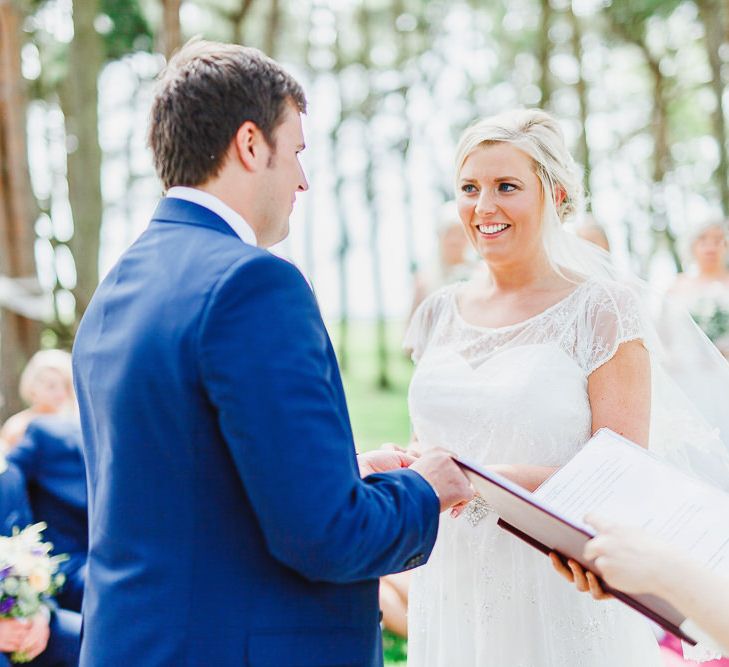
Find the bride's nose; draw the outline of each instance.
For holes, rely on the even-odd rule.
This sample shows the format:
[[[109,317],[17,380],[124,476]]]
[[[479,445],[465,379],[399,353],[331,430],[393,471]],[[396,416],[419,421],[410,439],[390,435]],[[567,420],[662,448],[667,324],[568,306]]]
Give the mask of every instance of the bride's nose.
[[[486,216],[495,212],[496,208],[495,199],[492,192],[487,188],[483,188],[480,193],[474,211],[477,216]]]

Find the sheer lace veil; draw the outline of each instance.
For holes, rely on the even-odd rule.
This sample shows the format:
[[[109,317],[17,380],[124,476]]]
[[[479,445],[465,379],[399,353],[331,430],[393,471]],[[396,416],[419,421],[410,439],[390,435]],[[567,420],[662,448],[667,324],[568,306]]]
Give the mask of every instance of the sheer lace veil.
[[[547,255],[554,269],[565,278],[578,282],[588,279],[614,281],[627,288],[634,297],[639,311],[643,342],[651,358],[651,418],[649,448],[654,454],[693,475],[729,491],[729,405],[723,407],[722,402],[729,402],[729,364],[694,322],[689,314],[627,269],[618,268],[606,251],[568,231],[563,223],[581,215],[583,208],[583,194],[580,173],[567,149],[559,125],[545,112],[535,109],[515,111],[479,121],[463,133],[456,155],[456,174],[460,169],[468,155],[480,145],[507,141],[533,159],[544,192],[543,241]]]
[[[545,248],[555,269],[567,277],[575,275],[617,282],[631,290],[639,309],[644,344],[651,356],[651,416],[649,448],[654,454],[693,475],[729,492],[729,404],[729,368],[729,363],[695,323],[687,311],[627,269],[618,269],[607,252],[567,231],[548,198],[544,216]]]

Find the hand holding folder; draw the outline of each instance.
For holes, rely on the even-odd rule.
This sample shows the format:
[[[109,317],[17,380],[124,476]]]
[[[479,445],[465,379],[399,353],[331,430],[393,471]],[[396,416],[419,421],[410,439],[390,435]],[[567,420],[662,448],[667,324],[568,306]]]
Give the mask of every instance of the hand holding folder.
[[[717,572],[729,572],[729,495],[696,480],[655,458],[651,453],[607,429],[601,429],[578,453],[532,494],[498,474],[457,458],[476,490],[500,517],[498,525],[546,554],[556,552],[579,563],[586,570],[594,566],[583,554],[585,545],[596,533],[585,521],[586,514],[596,514],[616,523],[639,527],[676,548],[688,552],[694,560]],[[601,583],[604,590],[642,613],[689,643],[695,643],[694,639],[680,627],[686,618],[666,601],[652,594],[629,594]]]

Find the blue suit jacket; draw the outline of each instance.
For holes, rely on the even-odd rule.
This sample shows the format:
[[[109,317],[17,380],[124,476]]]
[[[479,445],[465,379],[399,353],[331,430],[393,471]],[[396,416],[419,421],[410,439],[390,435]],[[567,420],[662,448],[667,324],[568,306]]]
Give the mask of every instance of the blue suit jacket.
[[[437,533],[438,501],[429,484],[411,470],[359,478],[346,405],[334,353],[309,286],[296,268],[266,251],[244,244],[221,218],[201,206],[173,198],[162,200],[149,227],[101,284],[81,322],[74,349],[75,381],[80,404],[89,481],[90,549],[81,665],[85,667],[114,665],[198,667],[372,666],[382,664],[376,577],[425,562]]]
[[[7,469],[0,473],[0,535],[11,536],[14,528],[22,529],[33,523],[33,519],[24,479],[22,474],[13,463],[7,463]]]
[[[67,577],[67,583],[59,598],[65,606],[79,610],[83,589],[81,572],[86,563],[88,547],[87,490],[82,447],[80,423],[76,419],[57,416],[48,416],[35,419],[29,426],[22,440],[8,455],[8,460],[19,468],[26,480],[32,513],[36,521],[45,521],[48,526],[44,534],[46,539],[54,544],[54,553],[63,553],[69,555],[69,560],[61,564],[61,569]],[[75,586],[80,589],[75,592],[69,590]],[[66,593],[70,594],[69,600],[63,599]]]

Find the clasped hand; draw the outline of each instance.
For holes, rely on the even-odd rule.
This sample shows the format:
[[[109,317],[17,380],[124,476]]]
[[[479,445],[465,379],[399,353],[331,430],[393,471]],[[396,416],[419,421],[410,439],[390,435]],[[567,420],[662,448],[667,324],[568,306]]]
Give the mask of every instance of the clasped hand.
[[[450,453],[439,448],[429,449],[424,455],[412,450],[406,451],[388,443],[383,448],[358,455],[358,463],[361,477],[365,477],[370,474],[410,467],[419,474],[431,485],[439,499],[440,512],[468,501],[475,495],[465,475],[453,460]]]
[[[0,652],[6,653],[21,652],[30,660],[34,659],[45,650],[50,636],[49,619],[46,613],[40,612],[28,619],[4,618],[0,620]]]
[[[374,450],[357,455],[357,460],[361,477],[365,477],[371,474],[386,472],[397,469],[410,467],[410,465],[416,461],[415,457],[399,449],[392,449],[391,448]]]

